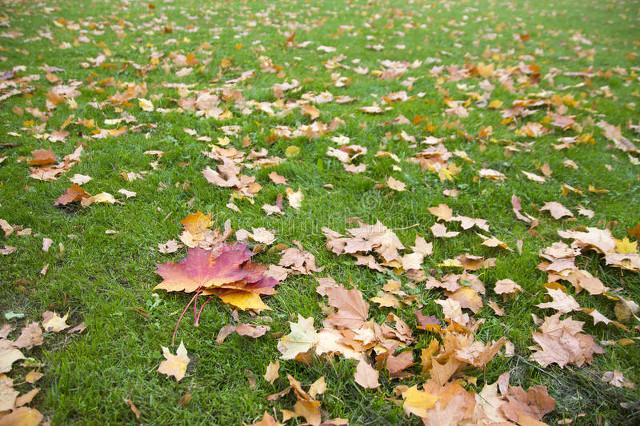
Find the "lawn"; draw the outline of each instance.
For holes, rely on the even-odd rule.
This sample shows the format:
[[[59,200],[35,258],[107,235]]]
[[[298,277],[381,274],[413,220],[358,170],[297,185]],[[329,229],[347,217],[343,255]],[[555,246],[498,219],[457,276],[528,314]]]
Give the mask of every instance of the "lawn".
[[[271,402],[267,397],[288,387],[287,373],[307,387],[324,375],[327,390],[318,397],[324,420],[343,418],[354,424],[421,424],[420,416],[405,413],[401,392],[430,378],[420,367],[420,352],[443,332],[418,330],[415,310],[454,326],[437,301],[447,297],[441,288],[429,288],[427,279],[464,271],[451,260],[464,253],[495,259],[495,266],[470,270],[487,288],[476,313],[465,308],[475,340],[487,343],[505,337],[513,346],[510,354],[501,349],[485,367],[460,369],[454,377],[471,395],[509,371],[512,386],[545,385],[557,406],[541,420],[549,424],[619,425],[640,423],[638,320],[632,301],[640,301],[636,240],[640,234],[640,126],[640,3],[636,1],[366,1],[362,0],[199,2],[190,0],[124,1],[0,1],[0,219],[6,220],[0,243],[0,323],[16,328],[4,340],[17,338],[25,324],[42,320],[43,311],[67,314],[70,327],[84,322],[86,330],[75,333],[44,331],[44,343],[27,350],[7,373],[19,394],[41,388],[30,404],[54,424],[253,424],[266,412],[283,421],[281,410],[294,410],[294,393]],[[158,245],[180,238],[183,218],[198,212],[212,215],[211,229],[222,229],[227,220],[234,231],[264,227],[277,237],[274,243],[247,242],[257,263],[278,264],[282,248],[300,246],[314,257],[318,270],[289,274],[264,301],[271,310],[239,311],[214,296],[202,311],[198,327],[187,311],[172,342],[173,329],[192,295],[158,290],[157,265],[185,259],[187,247],[163,254]],[[301,315],[320,327],[329,314],[326,298],[317,293],[319,277],[359,290],[369,303],[369,319],[379,324],[392,312],[412,328],[414,364],[399,379],[380,366],[379,387],[367,390],[353,380],[357,362],[340,355],[280,360],[280,375],[271,385],[263,376],[268,364],[282,357],[277,345]],[[636,265],[607,265],[603,254],[585,247],[574,262],[609,288],[602,294],[579,291],[567,281],[545,287],[549,275],[540,269],[540,251],[561,240],[558,230],[608,229]],[[604,350],[590,362],[543,366],[533,358],[537,321],[556,312],[535,305],[550,301],[548,288],[560,288],[582,307],[562,316],[584,322],[584,329]],[[416,271],[393,262],[373,269],[329,249],[323,227],[338,232],[379,221],[393,231],[410,253],[417,234],[433,245]],[[164,345],[173,353],[182,341],[191,360],[181,381],[158,372]],[[202,174],[232,157],[226,149],[237,149],[242,176],[255,178],[255,184],[228,184],[228,175],[209,180]],[[490,229],[463,229],[458,222],[438,219],[428,208],[446,203],[456,215],[487,220]],[[215,341],[222,326],[238,323],[270,326],[270,330],[258,339],[232,333],[221,345]],[[390,279],[402,282],[403,302],[390,309],[372,301]],[[93,178],[80,186],[89,194],[112,193],[114,200],[79,195],[74,202],[59,202],[78,174]],[[495,282],[510,278],[523,290],[505,298],[494,292]],[[514,194],[535,222],[518,220],[511,205]],[[548,202],[560,203],[570,212],[557,219],[541,208]],[[438,222],[458,236],[438,239],[431,228]],[[624,383],[604,383],[603,374],[614,371],[624,374]],[[587,309],[594,308],[613,322],[595,324]],[[34,384],[25,383],[25,375],[34,369],[44,376]],[[480,234],[498,239],[509,248],[484,244]],[[82,145],[79,161],[61,161]],[[502,317],[488,305],[498,301]],[[53,240],[45,252],[42,239]]]

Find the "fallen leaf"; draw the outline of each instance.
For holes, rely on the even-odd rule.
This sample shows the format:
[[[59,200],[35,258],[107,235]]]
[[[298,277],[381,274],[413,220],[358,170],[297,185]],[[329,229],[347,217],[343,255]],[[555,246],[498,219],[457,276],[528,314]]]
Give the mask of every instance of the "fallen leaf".
[[[80,199],[82,207],[87,207],[93,204],[99,203],[114,204],[118,202],[111,193],[103,192],[87,198]]]
[[[61,205],[67,205],[73,202],[80,202],[85,199],[90,197],[90,194],[88,193],[81,187],[78,184],[74,183],[67,189],[63,195],[56,199],[55,204],[56,206]]]
[[[124,401],[129,407],[132,412],[136,418],[136,419],[140,419],[141,415],[141,412],[133,402],[132,400],[127,398],[128,399],[124,399]]]
[[[555,400],[549,396],[546,386],[538,385],[530,388],[525,392],[521,387],[514,387],[510,386],[506,395],[507,402],[500,406],[501,413],[510,420],[520,424],[524,424],[521,419],[524,416],[532,418],[536,420],[541,420],[545,414],[549,413],[555,409]]]
[[[5,412],[14,409],[16,406],[16,402],[19,392],[13,388],[13,381],[8,377],[4,375],[0,375],[0,413]],[[0,422],[2,418],[0,414]]]
[[[30,403],[40,391],[40,389],[39,388],[35,388],[30,390],[30,391],[26,393],[21,395],[16,399],[15,404],[16,407],[21,407]]]
[[[25,376],[25,380],[27,383],[34,384],[44,376],[44,374],[40,372],[35,370],[30,370]]]
[[[362,325],[368,318],[369,305],[364,299],[361,292],[356,289],[348,290],[342,287],[334,287],[326,290],[329,301],[329,305],[337,309],[337,311],[328,316],[327,321],[334,326],[355,329]]]
[[[298,314],[298,319],[297,323],[289,322],[291,330],[290,334],[283,336],[278,343],[278,350],[280,351],[282,360],[293,359],[297,356],[305,353],[312,349],[318,342],[318,335],[313,326],[314,321],[313,317],[305,318]]]
[[[273,183],[277,184],[281,184],[286,185],[287,183],[287,179],[283,176],[280,175],[274,171],[275,172],[271,172],[268,176]]]
[[[562,313],[567,313],[581,309],[579,305],[573,297],[558,289],[547,288],[547,293],[551,296],[552,300],[551,302],[542,303],[535,306],[542,308],[549,308],[554,309]]]
[[[22,349],[23,348],[30,349],[35,346],[42,345],[44,341],[43,337],[42,330],[37,322],[32,322],[23,328],[20,335],[14,343],[14,347]]]
[[[497,294],[512,294],[523,291],[522,290],[521,286],[516,283],[512,280],[508,279],[499,280],[495,283],[494,292]]]
[[[388,177],[387,181],[386,182],[387,187],[395,191],[401,192],[406,190],[406,184],[403,182],[392,177]]]
[[[297,191],[293,191],[293,189],[287,187],[286,191],[287,199],[291,207],[297,210],[301,208],[303,199],[304,199],[304,195],[300,189]]]
[[[269,363],[266,369],[266,371],[264,375],[265,380],[271,384],[272,384],[279,378],[279,374],[280,364],[279,360],[275,360],[277,361],[271,362]]]
[[[173,253],[180,249],[182,246],[175,240],[170,240],[165,243],[159,243],[158,246],[158,250],[160,253],[167,254]]]
[[[561,204],[557,202],[547,202],[539,209],[542,211],[548,211],[554,219],[558,220],[564,217],[573,217],[573,213]]]
[[[631,389],[635,388],[635,384],[624,377],[623,373],[617,370],[609,371],[604,373],[602,377],[602,381],[611,385],[615,387],[621,388],[623,387]]]
[[[405,391],[402,395],[403,399],[404,399],[403,406],[404,411],[408,414],[413,414],[419,417],[426,417],[427,411],[433,407],[438,399],[439,398],[423,390],[421,391],[414,385]]]
[[[242,310],[252,310],[256,311],[269,310],[269,306],[263,302],[259,294],[253,292],[239,291],[234,292],[229,292],[222,294],[218,294],[218,296],[223,302],[233,306]]]
[[[453,215],[453,211],[448,205],[444,204],[440,204],[437,206],[428,208],[429,212],[434,215],[440,220],[447,222],[451,221]]]
[[[175,355],[172,354],[167,347],[162,347],[163,356],[166,358],[161,362],[157,371],[162,374],[175,377],[176,381],[181,381],[184,377],[186,373],[187,367],[190,361],[187,351],[182,342],[178,347]]]
[[[326,382],[324,376],[321,376],[321,377],[311,384],[309,388],[308,393],[311,398],[315,398],[319,395],[323,394],[326,390]]]
[[[430,228],[432,233],[435,238],[451,238],[456,237],[459,233],[460,232],[454,231],[447,231],[446,226],[440,223],[436,223]]]
[[[52,150],[48,149],[38,149],[31,152],[32,158],[29,162],[30,165],[35,166],[45,166],[53,164],[57,162],[56,155]]]
[[[232,334],[236,331],[236,327],[235,325],[227,324],[220,329],[216,337],[216,343],[218,344],[222,344],[228,336]]]
[[[235,331],[238,335],[243,336],[254,338],[260,337],[266,334],[270,327],[266,326],[255,326],[248,324],[240,324],[236,327]]]
[[[181,291],[190,293],[200,290],[206,295],[215,294],[224,302],[242,309],[264,310],[269,308],[260,298],[260,294],[274,294],[273,287],[279,282],[271,277],[264,276],[267,267],[249,262],[252,254],[244,244],[223,245],[216,250],[206,250],[199,248],[190,248],[186,258],[179,263],[167,263],[158,265],[157,272],[164,280],[154,288],[169,291]]]
[[[367,362],[363,360],[360,360],[357,366],[354,377],[356,383],[362,387],[368,389],[373,389],[377,388],[381,385],[378,380],[379,376],[379,372],[375,369]]]
[[[252,424],[251,426],[280,426],[281,424],[273,417],[268,413],[264,411],[263,417],[257,422]]]
[[[562,367],[568,364],[574,364],[579,367],[585,364],[591,363],[594,354],[603,353],[602,347],[598,346],[592,336],[582,333],[583,322],[577,321],[570,318],[559,320],[561,312],[550,317],[546,317],[543,323],[537,331],[533,333],[533,339],[538,346],[532,356],[534,360],[544,367],[549,365],[555,363]]]
[[[39,425],[42,421],[44,417],[40,412],[36,409],[25,407],[21,407],[14,410],[10,413],[0,417],[0,426],[35,426]]]
[[[61,317],[55,312],[47,311],[42,314],[43,319],[42,326],[45,332],[60,332],[68,328],[69,326],[66,322],[68,317],[68,313]]]

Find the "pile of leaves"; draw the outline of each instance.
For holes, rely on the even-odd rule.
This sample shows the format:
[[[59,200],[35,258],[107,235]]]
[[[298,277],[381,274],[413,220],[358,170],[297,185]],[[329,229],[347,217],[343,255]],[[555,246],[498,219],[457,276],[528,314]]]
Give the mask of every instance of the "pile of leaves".
[[[45,364],[34,358],[26,358],[23,351],[29,351],[44,344],[45,338],[51,336],[51,333],[60,333],[64,331],[68,334],[81,333],[85,330],[85,324],[81,323],[73,327],[67,324],[68,314],[61,316],[55,312],[47,311],[42,314],[42,322],[31,322],[24,325],[15,339],[9,338],[14,330],[13,326],[7,323],[0,328],[0,425],[20,425],[29,426],[39,424],[45,418],[38,409],[28,406],[40,391],[35,385],[44,375]],[[13,373],[13,378],[9,375],[17,363],[21,363],[21,371]],[[30,389],[23,393],[13,387],[18,385],[20,389]],[[25,315],[13,313],[19,318]],[[20,376],[20,381],[16,380]]]

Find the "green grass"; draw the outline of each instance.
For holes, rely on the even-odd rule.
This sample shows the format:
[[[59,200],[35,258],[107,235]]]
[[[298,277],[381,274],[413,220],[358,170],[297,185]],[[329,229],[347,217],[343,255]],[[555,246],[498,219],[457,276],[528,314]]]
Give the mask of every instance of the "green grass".
[[[291,408],[292,397],[270,404],[265,397],[284,388],[287,372],[308,385],[323,374],[329,386],[321,404],[329,417],[346,417],[354,424],[419,424],[389,400],[396,383],[381,375],[382,388],[365,392],[353,382],[354,363],[340,359],[315,361],[309,366],[282,361],[281,378],[272,386],[261,378],[268,363],[278,357],[277,338],[269,334],[256,340],[231,335],[223,345],[214,344],[217,331],[231,320],[229,307],[216,302],[205,309],[199,329],[186,318],[179,332],[192,358],[186,379],[178,383],[157,373],[161,345],[169,346],[174,324],[188,297],[161,292],[157,304],[151,291],[159,281],[154,265],[184,256],[159,254],[156,245],[178,236],[181,218],[197,210],[212,213],[217,227],[230,219],[234,229],[262,226],[276,230],[279,242],[300,241],[330,276],[373,297],[389,276],[369,271],[325,250],[321,226],[343,231],[349,217],[382,222],[396,231],[405,244],[412,244],[416,231],[431,240],[429,229],[435,219],[426,209],[445,201],[459,214],[489,219],[493,234],[514,247],[517,239],[525,240],[523,254],[500,252],[481,246],[481,240],[470,231],[448,241],[437,240],[424,268],[439,275],[437,264],[462,252],[497,257],[497,266],[479,274],[489,289],[497,279],[510,278],[521,284],[526,292],[504,305],[508,315],[498,319],[487,306],[476,316],[486,321],[477,334],[484,341],[505,335],[517,346],[515,358],[497,357],[485,371],[477,371],[479,389],[508,369],[517,385],[547,384],[559,407],[545,420],[573,419],[574,424],[620,424],[638,422],[640,409],[622,409],[619,403],[639,400],[640,392],[612,388],[599,382],[603,371],[619,369],[632,381],[640,384],[640,352],[636,344],[610,347],[587,368],[543,369],[529,361],[533,314],[545,313],[534,306],[544,299],[545,274],[537,270],[538,251],[559,239],[555,230],[583,225],[611,228],[618,239],[639,221],[640,190],[638,169],[619,151],[611,149],[598,128],[586,121],[583,133],[593,133],[597,143],[559,152],[551,147],[563,133],[557,130],[537,140],[530,151],[507,156],[501,143],[468,142],[446,124],[456,120],[444,115],[443,87],[455,101],[468,99],[458,84],[478,85],[478,77],[438,85],[426,63],[399,79],[386,81],[337,69],[354,82],[346,89],[335,88],[322,62],[341,53],[374,71],[383,59],[412,61],[438,57],[445,66],[496,61],[482,55],[491,48],[503,56],[498,67],[514,66],[534,54],[543,77],[555,69],[580,72],[592,66],[600,74],[575,88],[583,79],[558,75],[552,87],[547,80],[513,95],[497,85],[492,97],[509,105],[514,100],[546,89],[573,96],[581,105],[568,111],[580,122],[590,118],[622,126],[639,120],[638,58],[628,55],[640,48],[639,2],[633,1],[602,2],[569,0],[554,2],[497,1],[425,2],[362,1],[236,2],[157,1],[153,10],[142,2],[48,1],[1,4],[10,25],[0,31],[22,31],[21,39],[0,38],[0,71],[26,65],[20,75],[41,74],[30,96],[16,96],[0,103],[0,143],[0,157],[8,156],[0,166],[0,218],[33,229],[34,237],[11,236],[0,242],[18,247],[17,253],[0,257],[0,313],[16,311],[35,321],[44,310],[69,311],[72,323],[86,321],[87,331],[81,336],[48,335],[45,345],[29,353],[45,363],[42,391],[33,403],[56,424],[133,424],[137,421],[122,399],[131,398],[148,424],[250,424],[272,407]],[[182,82],[203,89],[221,85],[216,80],[222,58],[232,58],[232,67],[223,73],[223,81],[255,68],[257,76],[239,86],[247,99],[273,102],[272,84],[299,79],[303,93],[329,91],[359,98],[353,105],[319,104],[322,122],[340,116],[346,125],[319,139],[267,142],[272,127],[310,122],[297,111],[282,119],[257,112],[222,122],[185,113],[147,113],[135,105],[127,109],[141,124],[152,123],[155,128],[99,141],[83,137],[87,130],[72,123],[66,144],[36,140],[23,123],[33,116],[15,114],[14,107],[44,109],[49,87],[40,65],[63,67],[60,79],[83,81],[76,111],[58,106],[46,124],[47,131],[58,129],[70,113],[103,126],[104,120],[120,116],[110,105],[99,111],[88,102],[103,102],[117,90],[106,86],[103,94],[88,90],[89,81],[112,77],[117,83],[145,82],[156,107],[175,108],[176,90],[163,87],[163,82]],[[208,148],[183,132],[188,127],[215,139],[223,135],[219,125],[239,124],[255,149],[268,147],[270,155],[282,156],[289,145],[300,146],[301,154],[272,169],[251,171],[264,186],[254,205],[239,200],[240,215],[224,207],[231,192],[206,183],[200,171],[213,163],[200,153]],[[447,148],[465,150],[476,163],[466,164],[454,183],[443,183],[407,160],[417,151],[395,136],[403,130],[421,140],[427,135],[426,122],[434,125],[434,136],[447,137]],[[267,299],[273,332],[285,333],[297,313],[323,321],[313,276],[293,276],[281,284],[276,295]],[[122,205],[94,205],[86,209],[62,209],[52,206],[75,172],[94,177],[85,187],[91,193],[131,190],[139,194]],[[86,144],[81,163],[54,183],[30,180],[25,159],[33,149],[50,147],[60,156],[70,153],[79,142]],[[211,63],[181,79],[158,68],[141,77],[132,64],[147,65],[152,51],[188,53],[209,42]],[[331,136],[339,133],[368,148],[366,174],[349,176],[337,161],[325,155]],[[259,206],[274,202],[278,190],[266,177],[274,169],[306,194],[302,209],[267,218]],[[595,256],[586,255],[581,265],[634,300],[640,300],[640,277],[607,267]],[[472,108],[460,127],[473,136],[490,124],[496,141],[527,141],[502,124],[499,111]],[[368,116],[357,110],[387,93],[404,89],[399,82],[408,76],[417,78],[410,94],[427,93],[382,115]],[[580,204],[595,211],[595,217],[561,223],[533,209],[556,199],[573,210]],[[510,195],[520,195],[525,210],[541,218],[537,238],[511,212]],[[601,326],[576,313],[598,340],[613,340],[638,334]],[[544,186],[527,181],[519,170],[533,171],[546,161],[555,173]],[[115,69],[79,67],[79,63],[102,53],[108,47]],[[426,314],[442,315],[434,301],[440,292],[415,289]],[[576,300],[613,318],[613,303],[582,294]],[[473,179],[482,166],[500,170],[509,177],[504,184]],[[285,79],[260,72],[258,57],[265,55],[284,68]],[[374,187],[391,175],[407,183],[409,190],[400,194]],[[309,48],[285,49],[285,32],[297,24],[296,41],[313,40]],[[74,43],[80,32],[53,24],[60,17],[79,23],[91,42]],[[400,115],[426,117],[423,124],[395,126],[384,123]],[[397,153],[402,171],[392,171],[392,160],[374,157],[380,148]],[[159,169],[152,172],[146,150],[164,150]],[[151,171],[143,180],[124,182],[120,172]],[[584,195],[560,196],[562,183],[585,189]],[[576,56],[575,46],[596,51],[593,59]],[[56,242],[48,254],[41,251],[41,236]],[[458,187],[459,198],[444,198],[442,189]],[[594,43],[584,46],[570,39],[578,32]],[[413,325],[413,306],[397,313]],[[336,46],[335,55],[316,52],[318,45]],[[605,195],[586,192],[588,185],[610,189]],[[127,23],[121,39],[113,28],[121,20]],[[513,34],[529,33],[530,42],[516,42]],[[246,371],[258,376],[256,388],[250,388]],[[565,158],[581,166],[575,171],[562,166]],[[387,312],[373,307],[372,317],[381,320]],[[187,392],[193,397],[185,408],[178,401]],[[366,45],[385,44],[382,52],[366,49]],[[272,262],[278,257],[264,253],[257,259]],[[608,85],[612,98],[596,92]],[[38,273],[47,262],[50,270],[44,278]],[[53,41],[37,36],[50,29]],[[496,32],[496,40],[483,39],[483,35]],[[58,49],[63,42],[72,43],[72,49]],[[545,112],[539,112],[530,119],[540,121]],[[420,334],[418,347],[430,338]],[[231,138],[233,146],[240,147],[240,138]]]

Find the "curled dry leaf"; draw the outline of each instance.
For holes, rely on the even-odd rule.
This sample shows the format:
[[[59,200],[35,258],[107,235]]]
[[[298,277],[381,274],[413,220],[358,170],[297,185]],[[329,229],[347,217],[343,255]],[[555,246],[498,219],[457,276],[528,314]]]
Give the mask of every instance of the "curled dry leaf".
[[[234,333],[236,329],[236,325],[227,324],[220,329],[216,337],[216,343],[218,344],[222,344],[228,336]]]
[[[131,411],[137,419],[140,419],[141,415],[141,412],[133,402],[132,400],[127,398],[128,399],[124,399],[124,401],[129,407]]]
[[[302,246],[298,243],[294,241],[297,245],[297,247],[291,247],[282,251],[281,258],[278,265],[286,269],[287,273],[302,274],[307,275],[312,273],[321,271],[321,269],[316,266],[315,256],[307,251],[303,250]]]
[[[69,326],[66,322],[68,317],[68,313],[61,317],[55,312],[47,311],[42,314],[43,319],[42,324],[44,331],[49,332],[60,332],[68,328]]]
[[[539,209],[542,211],[548,211],[554,219],[558,220],[564,217],[574,217],[573,213],[563,205],[557,202],[547,202]]]
[[[491,361],[506,342],[506,338],[504,336],[489,346],[477,341],[468,346],[457,350],[455,355],[457,359],[478,368],[482,368]]]
[[[80,200],[82,207],[87,207],[93,204],[99,203],[114,204],[118,203],[118,202],[111,193],[103,192],[93,196],[84,198]]]
[[[15,404],[16,407],[21,407],[30,403],[40,391],[39,387],[32,389],[26,393],[21,395],[16,399]]]
[[[13,388],[13,380],[8,377],[4,375],[0,375],[0,413],[4,412],[14,409],[16,406],[16,402],[19,392]],[[2,415],[0,414],[0,422]]]
[[[64,194],[59,197],[55,202],[55,206],[64,206],[74,202],[80,202],[85,199],[86,199],[92,196],[88,193],[81,187],[78,184],[74,183],[66,190]]]
[[[602,381],[611,385],[619,388],[623,387],[631,389],[635,388],[635,384],[626,378],[624,377],[623,373],[617,370],[609,371],[604,373],[602,377]]]
[[[270,327],[261,325],[255,326],[248,324],[240,324],[236,327],[235,332],[239,335],[253,338],[257,338],[265,335],[268,330],[270,330]]]
[[[327,239],[326,247],[336,254],[350,254],[355,256],[362,255],[373,252],[382,260],[383,264],[387,264],[391,266],[399,264],[401,257],[399,251],[405,248],[394,232],[378,221],[373,225],[363,224],[357,228],[352,228],[347,230],[349,236],[345,237],[338,233],[328,228],[321,229]],[[372,263],[363,263],[375,269],[381,268],[376,262]]]
[[[517,219],[529,224],[533,226],[536,221],[533,217],[525,213],[524,216],[521,212],[522,208],[520,199],[516,195],[512,195],[511,202],[513,211]]]
[[[75,326],[67,330],[66,334],[79,334],[85,331],[86,329],[86,325],[83,321]]]
[[[500,172],[492,169],[481,169],[479,172],[479,176],[482,178],[490,180],[498,181],[502,181],[506,180],[506,176]]]
[[[270,362],[267,367],[264,376],[265,380],[271,384],[272,384],[279,378],[279,374],[280,364],[279,360],[275,360],[277,361]]]
[[[124,189],[119,189],[118,192],[119,193],[123,195],[127,198],[132,198],[136,196],[138,194],[135,192]]]
[[[402,192],[406,190],[406,184],[403,182],[392,177],[388,177],[387,181],[386,182],[387,187],[395,191]]]
[[[262,418],[257,422],[252,424],[251,426],[281,426],[281,425],[275,418],[265,411]]]
[[[55,164],[57,160],[55,153],[50,149],[36,149],[38,150],[33,150],[31,154],[33,158],[28,162],[32,166],[45,166]]]
[[[525,171],[521,171],[527,178],[528,179],[534,182],[539,183],[545,183],[546,181],[545,177],[538,175],[537,174]]]
[[[304,391],[299,381],[289,374],[288,378],[291,388],[292,388],[297,399],[297,401],[294,407],[294,415],[297,417],[302,417],[310,424],[314,426],[320,426],[321,420],[320,401],[315,400],[311,393],[312,389],[310,388],[308,393]],[[323,376],[311,386],[315,387],[314,392],[322,390],[324,379]]]
[[[31,349],[32,347],[42,345],[44,341],[42,330],[37,322],[32,322],[24,327],[21,332],[20,336],[16,340],[13,345],[17,348]]]
[[[0,373],[6,373],[11,371],[13,363],[17,361],[25,358],[23,354],[20,350],[7,345],[8,346],[0,346]]]
[[[286,191],[287,199],[289,203],[290,206],[295,209],[298,210],[302,207],[302,202],[304,198],[304,195],[301,190],[295,191],[291,188],[287,188]]]

